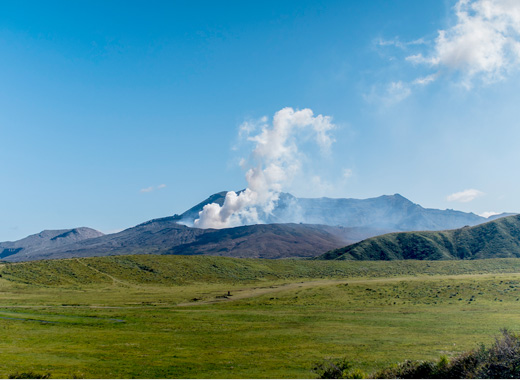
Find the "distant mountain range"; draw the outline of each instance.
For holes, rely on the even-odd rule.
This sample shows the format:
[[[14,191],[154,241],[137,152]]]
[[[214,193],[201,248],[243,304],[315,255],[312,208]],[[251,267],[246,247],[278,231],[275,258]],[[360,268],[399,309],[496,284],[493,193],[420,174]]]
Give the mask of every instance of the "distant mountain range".
[[[287,193],[282,193],[276,206],[271,215],[266,216],[265,223],[293,223],[318,224],[334,226],[370,228],[387,231],[441,230],[458,228],[467,225],[471,226],[483,223],[501,217],[514,214],[501,214],[486,218],[470,213],[452,210],[444,210],[425,208],[412,202],[399,194],[389,195],[366,199],[338,198],[297,198]],[[181,222],[192,225],[205,205],[211,203],[223,204],[227,192],[220,192],[213,195],[180,215],[175,216]]]
[[[367,238],[395,231],[428,230],[440,230],[475,225],[490,220],[471,213],[449,210],[426,209],[410,201],[398,194],[367,199],[298,198],[286,193],[282,194],[275,210],[268,216],[265,224],[223,229],[201,229],[188,227],[198,216],[204,205],[212,202],[223,204],[226,192],[221,192],[213,195],[180,215],[152,220],[114,234],[105,235],[89,228],[78,228],[67,230],[45,231],[18,241],[0,243],[0,259],[6,261],[23,261],[56,258],[100,256],[130,254],[187,254],[192,255],[205,254],[222,256],[267,258],[312,257],[324,252],[355,243]]]
[[[405,259],[432,260],[475,259],[520,257],[520,215],[515,215],[498,219],[487,223],[472,227],[466,227],[453,230],[392,233],[367,239],[346,247],[330,251],[319,257],[317,259],[338,260],[401,260]]]
[[[221,256],[263,258],[308,257],[361,240],[367,233],[362,229],[315,225],[291,224],[270,224],[246,226],[219,230],[191,228],[177,223],[174,218],[169,217],[150,221],[117,233],[90,238],[58,246],[45,242],[45,248],[32,246],[22,247],[19,241],[14,243],[18,248],[14,251],[7,247],[1,259],[8,261],[28,261],[32,260],[135,254],[176,254],[195,255],[204,254]],[[4,243],[0,243],[0,249],[2,249]]]

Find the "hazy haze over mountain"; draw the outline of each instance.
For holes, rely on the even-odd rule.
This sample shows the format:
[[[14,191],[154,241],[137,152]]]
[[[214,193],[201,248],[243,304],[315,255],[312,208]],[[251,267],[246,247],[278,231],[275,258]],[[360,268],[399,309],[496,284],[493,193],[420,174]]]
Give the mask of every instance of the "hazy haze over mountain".
[[[390,231],[433,230],[451,229],[469,225],[474,225],[491,220],[474,214],[451,210],[444,210],[428,209],[412,202],[399,194],[389,195],[366,199],[326,198],[299,198],[287,193],[280,193],[279,198],[274,204],[273,209],[270,214],[259,214],[257,222],[264,223],[300,223],[350,227],[364,227]],[[179,216],[180,222],[192,226],[194,221],[198,218],[205,205],[213,203],[220,205],[224,203],[227,192],[220,192],[211,196]],[[241,195],[241,190],[236,193]]]

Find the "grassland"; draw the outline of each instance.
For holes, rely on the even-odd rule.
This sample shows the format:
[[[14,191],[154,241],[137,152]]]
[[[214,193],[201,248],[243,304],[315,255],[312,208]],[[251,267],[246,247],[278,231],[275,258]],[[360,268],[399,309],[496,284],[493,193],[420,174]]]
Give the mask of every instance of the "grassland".
[[[322,359],[347,357],[367,372],[407,359],[435,359],[444,354],[451,355],[473,348],[478,342],[489,343],[502,327],[520,332],[520,259],[427,262],[419,261],[374,262],[285,260],[252,260],[209,257],[155,256],[151,255],[77,259],[9,264],[0,266],[0,376],[27,371],[50,373],[52,377],[124,378],[189,377],[234,378],[312,378],[311,364]]]

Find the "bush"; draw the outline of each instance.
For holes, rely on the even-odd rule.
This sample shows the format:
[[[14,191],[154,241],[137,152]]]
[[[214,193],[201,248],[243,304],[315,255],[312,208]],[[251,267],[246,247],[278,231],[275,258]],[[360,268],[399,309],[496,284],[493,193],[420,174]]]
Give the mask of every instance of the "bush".
[[[42,374],[30,371],[28,372],[17,372],[8,376],[8,379],[46,379],[50,378],[50,373]]]
[[[482,346],[478,353],[481,364],[477,374],[478,377],[485,378],[518,378],[520,375],[520,336],[512,333],[505,329],[503,329],[501,338],[496,338],[493,346],[489,350]]]
[[[321,379],[363,379],[368,377],[367,374],[362,371],[353,368],[353,364],[345,359],[335,360],[329,359],[322,362],[315,364],[313,371],[316,372]]]
[[[408,360],[398,364],[371,374],[370,378],[381,379],[388,379],[392,378],[407,379],[459,379],[478,378],[482,379],[511,378],[520,378],[520,336],[503,328],[500,337],[495,338],[494,344],[488,348],[483,345],[474,350],[466,352],[451,359],[444,356],[437,361],[412,361]],[[351,376],[359,371],[354,370],[351,363],[345,359],[335,362],[330,360],[315,366],[314,370],[320,378],[360,378]],[[363,377],[367,376],[363,372]]]

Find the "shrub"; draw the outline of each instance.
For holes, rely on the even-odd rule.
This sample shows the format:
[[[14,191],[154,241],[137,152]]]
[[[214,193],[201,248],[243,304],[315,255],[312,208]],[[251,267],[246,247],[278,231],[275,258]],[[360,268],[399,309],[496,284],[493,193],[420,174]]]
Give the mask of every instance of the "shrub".
[[[316,372],[321,379],[363,379],[368,377],[366,373],[358,369],[353,369],[353,364],[345,359],[335,360],[329,359],[322,362],[315,364],[313,371]]]
[[[437,361],[413,361],[407,360],[403,362],[376,372],[370,375],[371,378],[380,379],[388,379],[392,378],[407,379],[459,379],[478,378],[482,379],[511,378],[520,378],[520,335],[512,333],[506,329],[502,329],[500,337],[495,338],[495,343],[488,348],[483,345],[474,350],[465,352],[451,359],[443,356]],[[351,376],[357,373],[362,373],[364,378],[367,375],[354,369],[351,362],[345,359],[335,362],[329,360],[323,363],[316,365],[314,369],[321,378],[361,378]]]
[[[30,371],[28,372],[17,372],[8,376],[8,379],[46,379],[50,378],[50,373],[43,374]]]

